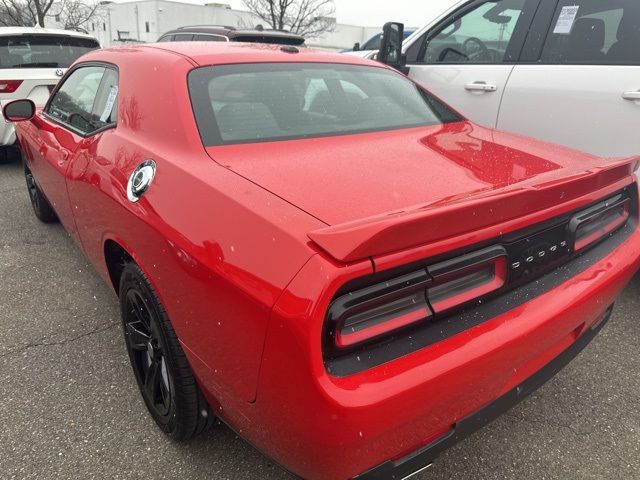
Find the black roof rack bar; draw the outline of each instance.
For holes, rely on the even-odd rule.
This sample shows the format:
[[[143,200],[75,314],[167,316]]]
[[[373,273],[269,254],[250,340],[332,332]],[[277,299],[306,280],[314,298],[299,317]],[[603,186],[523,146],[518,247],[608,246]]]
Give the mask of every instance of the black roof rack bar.
[[[236,27],[223,25],[217,25],[203,24],[201,25],[189,25],[178,27],[178,30],[193,28],[201,27],[216,28],[223,28],[229,30],[236,30]]]

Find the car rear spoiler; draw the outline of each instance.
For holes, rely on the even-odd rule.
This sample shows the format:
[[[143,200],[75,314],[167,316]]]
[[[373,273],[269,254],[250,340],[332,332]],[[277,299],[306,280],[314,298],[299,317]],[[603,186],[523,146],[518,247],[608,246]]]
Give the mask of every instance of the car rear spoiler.
[[[640,158],[615,159],[606,164],[572,174],[563,178],[546,181],[538,177],[511,187],[465,198],[449,199],[445,205],[436,203],[409,210],[396,212],[324,228],[308,233],[308,237],[320,248],[336,260],[347,263],[432,243],[474,232],[531,215],[527,220],[532,222],[541,221],[582,207],[629,185],[633,181],[632,176]]]

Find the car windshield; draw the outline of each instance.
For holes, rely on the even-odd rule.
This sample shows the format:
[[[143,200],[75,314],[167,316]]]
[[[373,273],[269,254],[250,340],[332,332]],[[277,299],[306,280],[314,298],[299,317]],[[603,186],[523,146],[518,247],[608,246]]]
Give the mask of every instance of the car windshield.
[[[189,87],[194,111],[203,142],[208,146],[238,143],[249,143],[351,134],[440,124],[461,120],[454,112],[400,74],[380,67],[313,63],[280,63],[276,64],[250,64],[204,67],[192,71],[189,76]]]
[[[83,54],[100,47],[97,41],[89,38],[78,38],[67,36],[45,35],[18,35],[14,36],[0,36],[0,68],[6,69],[13,68],[67,68]]]

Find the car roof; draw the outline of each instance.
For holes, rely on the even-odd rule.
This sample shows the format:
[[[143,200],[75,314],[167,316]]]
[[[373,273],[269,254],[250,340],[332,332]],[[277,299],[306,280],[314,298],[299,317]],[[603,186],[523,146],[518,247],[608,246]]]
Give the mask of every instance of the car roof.
[[[68,36],[82,38],[92,39],[97,41],[95,37],[85,33],[74,31],[60,29],[56,29],[37,27],[0,27],[0,36],[31,35],[45,35]]]
[[[195,34],[204,33],[223,35],[229,37],[230,39],[247,36],[292,39],[299,40],[302,44],[305,39],[301,36],[290,32],[270,29],[237,29],[231,26],[194,25],[196,26],[186,26],[166,32],[162,37],[175,34],[187,34],[191,33]]]
[[[189,58],[192,62],[200,66],[249,63],[272,63],[295,62],[347,64],[383,66],[380,63],[338,53],[307,48],[299,48],[285,45],[232,42],[162,42],[162,43],[115,47],[107,49],[91,51],[82,58],[86,61],[108,61],[117,62],[117,58],[123,55],[131,56],[131,53],[143,53],[149,50],[157,52],[166,52],[168,60],[175,55]]]

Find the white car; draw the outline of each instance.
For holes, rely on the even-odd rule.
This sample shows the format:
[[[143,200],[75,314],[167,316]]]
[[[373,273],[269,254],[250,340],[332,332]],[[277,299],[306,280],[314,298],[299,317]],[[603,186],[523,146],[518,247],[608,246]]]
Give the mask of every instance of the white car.
[[[51,91],[72,63],[86,52],[101,47],[94,37],[82,33],[62,30],[25,27],[1,27],[0,32],[0,106],[14,99],[29,98],[39,107],[45,104]],[[7,147],[13,145],[16,140],[13,124],[7,122],[0,115],[0,161],[7,153]]]
[[[404,42],[403,47],[410,76],[475,122],[564,145],[602,156],[624,156],[640,153],[640,18],[640,0],[465,0],[433,19]]]

